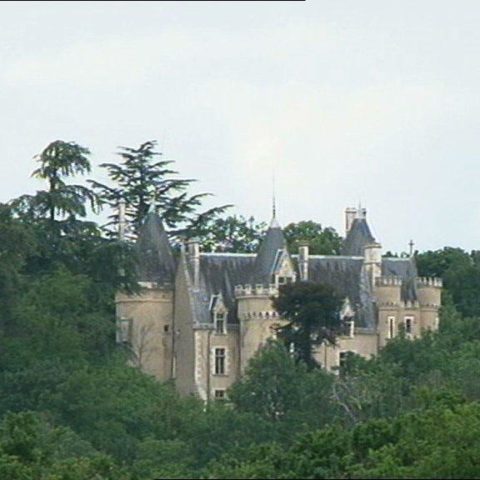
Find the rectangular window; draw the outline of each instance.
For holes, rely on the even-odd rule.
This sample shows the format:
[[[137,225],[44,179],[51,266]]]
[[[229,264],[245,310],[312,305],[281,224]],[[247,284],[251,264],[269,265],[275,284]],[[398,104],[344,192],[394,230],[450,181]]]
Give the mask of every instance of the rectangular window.
[[[216,348],[215,351],[215,374],[218,375],[225,375],[226,370],[225,367],[225,361],[226,357],[225,352],[225,348]]]
[[[388,338],[391,339],[395,337],[395,317],[391,316],[389,316],[387,321],[388,323]]]
[[[119,326],[117,336],[118,342],[126,344],[131,343],[132,331],[132,319],[122,318],[119,321]]]
[[[405,317],[405,333],[408,335],[412,335],[413,333],[413,318],[411,317]]]
[[[355,337],[354,336],[354,321],[352,320],[345,322],[345,334],[351,338]]]
[[[215,400],[224,400],[226,399],[225,390],[221,389],[216,389],[214,393],[214,396]]]
[[[218,334],[222,334],[226,333],[225,330],[225,318],[223,313],[217,313],[215,317],[215,323],[216,333]]]

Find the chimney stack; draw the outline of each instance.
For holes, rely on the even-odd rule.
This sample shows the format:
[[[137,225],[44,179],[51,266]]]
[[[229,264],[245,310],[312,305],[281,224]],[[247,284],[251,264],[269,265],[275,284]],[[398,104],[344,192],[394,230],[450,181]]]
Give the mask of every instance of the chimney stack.
[[[187,245],[187,250],[188,258],[189,262],[193,269],[193,280],[194,288],[198,288],[199,284],[199,279],[200,257],[200,248],[199,239],[193,238],[188,240]]]
[[[118,205],[118,230],[119,240],[121,241],[125,240],[126,220],[126,203],[124,199],[123,198],[119,200]]]
[[[347,235],[350,230],[352,225],[355,218],[357,218],[357,209],[352,207],[350,207],[345,209],[345,235]]]
[[[376,279],[380,277],[382,273],[382,247],[380,243],[374,242],[369,244],[364,247],[364,265],[369,276],[370,280],[372,286],[375,286]]]
[[[309,253],[309,248],[308,244],[300,244],[299,249],[298,266],[299,264],[300,281],[308,281],[308,275]]]

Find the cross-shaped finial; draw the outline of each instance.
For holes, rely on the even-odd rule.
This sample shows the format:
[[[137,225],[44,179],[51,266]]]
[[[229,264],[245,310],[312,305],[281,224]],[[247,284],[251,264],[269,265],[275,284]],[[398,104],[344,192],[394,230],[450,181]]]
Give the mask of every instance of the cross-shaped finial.
[[[414,244],[413,240],[410,240],[409,245],[410,250],[409,251],[410,257],[414,256],[413,255],[413,250]]]

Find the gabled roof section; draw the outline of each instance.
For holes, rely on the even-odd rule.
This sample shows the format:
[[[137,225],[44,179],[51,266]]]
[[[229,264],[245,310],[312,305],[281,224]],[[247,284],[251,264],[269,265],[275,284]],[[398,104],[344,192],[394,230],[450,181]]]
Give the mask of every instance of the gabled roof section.
[[[225,307],[228,311],[228,323],[237,323],[234,288],[238,285],[248,284],[252,274],[255,258],[254,254],[214,253],[202,253],[200,256],[200,283],[198,288],[193,293],[193,300],[195,307],[195,315],[198,322],[203,324],[211,322],[211,309],[213,305],[212,296],[220,294]]]
[[[352,308],[356,314],[356,324],[361,327],[368,328],[373,328],[375,320],[372,303],[373,299],[371,288],[364,267],[363,258],[359,257],[335,256],[318,256],[314,255],[309,257],[309,281],[327,284],[333,287],[340,296],[348,299]]]
[[[387,276],[396,276],[402,278],[402,283],[401,296],[403,301],[416,301],[417,297],[416,284],[415,280],[418,274],[415,261],[413,257],[409,258],[382,258],[382,275]]]
[[[175,263],[171,247],[160,217],[155,212],[150,212],[146,217],[144,222],[140,229],[136,244],[136,248],[138,261],[138,276],[140,281],[155,282],[161,284],[173,284],[175,271]]]
[[[372,234],[365,218],[355,218],[351,227],[347,234],[342,247],[341,254],[347,256],[364,256],[364,247],[376,241]]]
[[[271,276],[278,251],[286,248],[286,241],[282,230],[278,222],[274,216],[259,249],[255,261],[252,283],[257,284],[271,284]]]

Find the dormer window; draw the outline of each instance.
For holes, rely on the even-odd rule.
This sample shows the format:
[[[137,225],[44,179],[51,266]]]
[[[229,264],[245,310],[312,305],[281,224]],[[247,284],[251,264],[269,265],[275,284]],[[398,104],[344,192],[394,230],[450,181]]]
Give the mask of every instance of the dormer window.
[[[292,277],[278,276],[278,285],[283,285],[285,284],[292,283],[293,280]]]
[[[345,321],[345,332],[348,337],[352,338],[354,337],[355,325],[353,319],[349,319]]]
[[[226,330],[225,313],[223,312],[217,312],[214,319],[215,329],[216,334],[222,334],[220,335],[226,334]]]
[[[279,249],[277,252],[272,271],[272,283],[277,287],[294,282],[296,278],[296,274],[293,265],[286,249]]]

